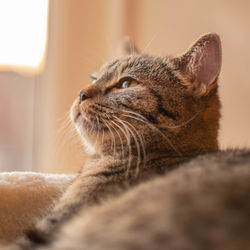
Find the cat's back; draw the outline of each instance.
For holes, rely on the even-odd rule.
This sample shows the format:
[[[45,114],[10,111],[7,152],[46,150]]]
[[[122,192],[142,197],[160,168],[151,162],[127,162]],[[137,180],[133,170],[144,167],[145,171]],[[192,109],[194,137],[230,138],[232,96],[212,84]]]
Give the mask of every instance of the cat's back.
[[[65,227],[63,232],[52,249],[85,249],[92,250],[107,249],[111,250],[140,249],[156,249],[181,250],[185,249],[239,250],[250,249],[250,151],[238,150],[234,150],[199,156],[169,174],[138,186],[108,203],[94,209],[88,213],[81,213]]]

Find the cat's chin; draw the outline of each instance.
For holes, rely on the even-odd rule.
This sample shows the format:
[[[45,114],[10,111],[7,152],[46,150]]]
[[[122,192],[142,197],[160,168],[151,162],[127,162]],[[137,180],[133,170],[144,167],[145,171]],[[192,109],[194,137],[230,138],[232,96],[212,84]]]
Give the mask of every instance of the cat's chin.
[[[103,150],[104,147],[105,149],[110,147],[110,137],[109,130],[98,130],[98,129],[95,124],[94,124],[86,118],[80,113],[75,113],[74,118],[73,120],[77,131],[81,139],[83,146],[85,152],[90,155],[101,154],[102,154]]]
[[[87,134],[90,136],[96,129],[96,125],[94,124],[86,118],[79,112],[80,113],[77,113],[74,119],[74,122],[77,129],[77,131],[79,127],[80,131],[77,132],[80,134],[81,134],[81,131],[85,131],[83,132]]]
[[[87,134],[85,127],[84,129],[84,124],[83,119],[85,119],[81,116],[80,116],[76,119],[75,124],[76,128],[78,133],[79,134],[81,139],[86,153],[90,155],[96,154],[96,149],[93,143],[92,142],[91,137],[90,139],[88,132]]]

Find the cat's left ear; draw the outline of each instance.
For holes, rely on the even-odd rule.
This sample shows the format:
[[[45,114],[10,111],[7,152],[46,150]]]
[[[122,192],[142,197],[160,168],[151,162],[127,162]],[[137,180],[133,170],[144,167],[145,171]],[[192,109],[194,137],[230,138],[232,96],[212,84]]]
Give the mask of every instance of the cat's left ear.
[[[221,66],[222,57],[221,42],[218,34],[211,33],[203,36],[195,42],[191,48],[185,53],[181,56],[174,59],[176,64],[177,68],[186,81],[185,81],[189,89],[192,94],[198,96],[207,95],[217,84],[217,80],[220,72]]]
[[[125,37],[121,43],[117,50],[117,56],[125,56],[134,54],[138,54],[140,53],[136,46],[135,45],[129,37]]]

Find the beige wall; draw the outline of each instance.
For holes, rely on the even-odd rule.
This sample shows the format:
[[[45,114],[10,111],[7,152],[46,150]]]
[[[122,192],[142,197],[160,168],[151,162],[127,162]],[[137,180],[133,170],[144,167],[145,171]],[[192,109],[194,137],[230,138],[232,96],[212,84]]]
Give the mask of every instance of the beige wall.
[[[73,172],[77,170],[84,159],[80,142],[71,138],[70,134],[65,135],[66,130],[58,132],[62,125],[62,121],[79,89],[90,83],[88,75],[114,54],[115,46],[123,35],[130,35],[145,52],[157,54],[178,54],[188,47],[190,43],[202,34],[211,31],[220,34],[223,44],[223,65],[220,80],[220,92],[223,104],[223,116],[221,124],[220,141],[222,147],[231,146],[250,146],[250,85],[249,81],[250,57],[250,17],[249,13],[250,7],[250,1],[242,0],[235,1],[225,0],[216,1],[212,0],[208,1],[194,0],[185,1],[151,0],[76,0],[72,1],[64,0],[52,0],[50,4],[50,14],[48,52],[47,62],[43,79],[36,90],[35,123],[34,165],[36,170],[51,172]]]

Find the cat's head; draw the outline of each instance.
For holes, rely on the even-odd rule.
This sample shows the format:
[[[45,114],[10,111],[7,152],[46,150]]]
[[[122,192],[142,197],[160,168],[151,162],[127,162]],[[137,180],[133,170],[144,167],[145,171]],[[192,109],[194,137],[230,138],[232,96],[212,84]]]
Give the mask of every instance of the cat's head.
[[[221,66],[221,43],[217,34],[206,34],[199,39],[185,53],[178,57],[154,56],[139,53],[132,44],[126,43],[124,49],[128,54],[102,66],[100,70],[92,76],[94,81],[86,88],[81,90],[72,107],[71,117],[86,147],[92,151],[107,154],[122,153],[126,155],[129,151],[140,152],[139,154],[153,152],[165,153],[170,155],[198,153],[217,150],[217,135],[219,126],[220,104],[217,92],[217,82]]]

